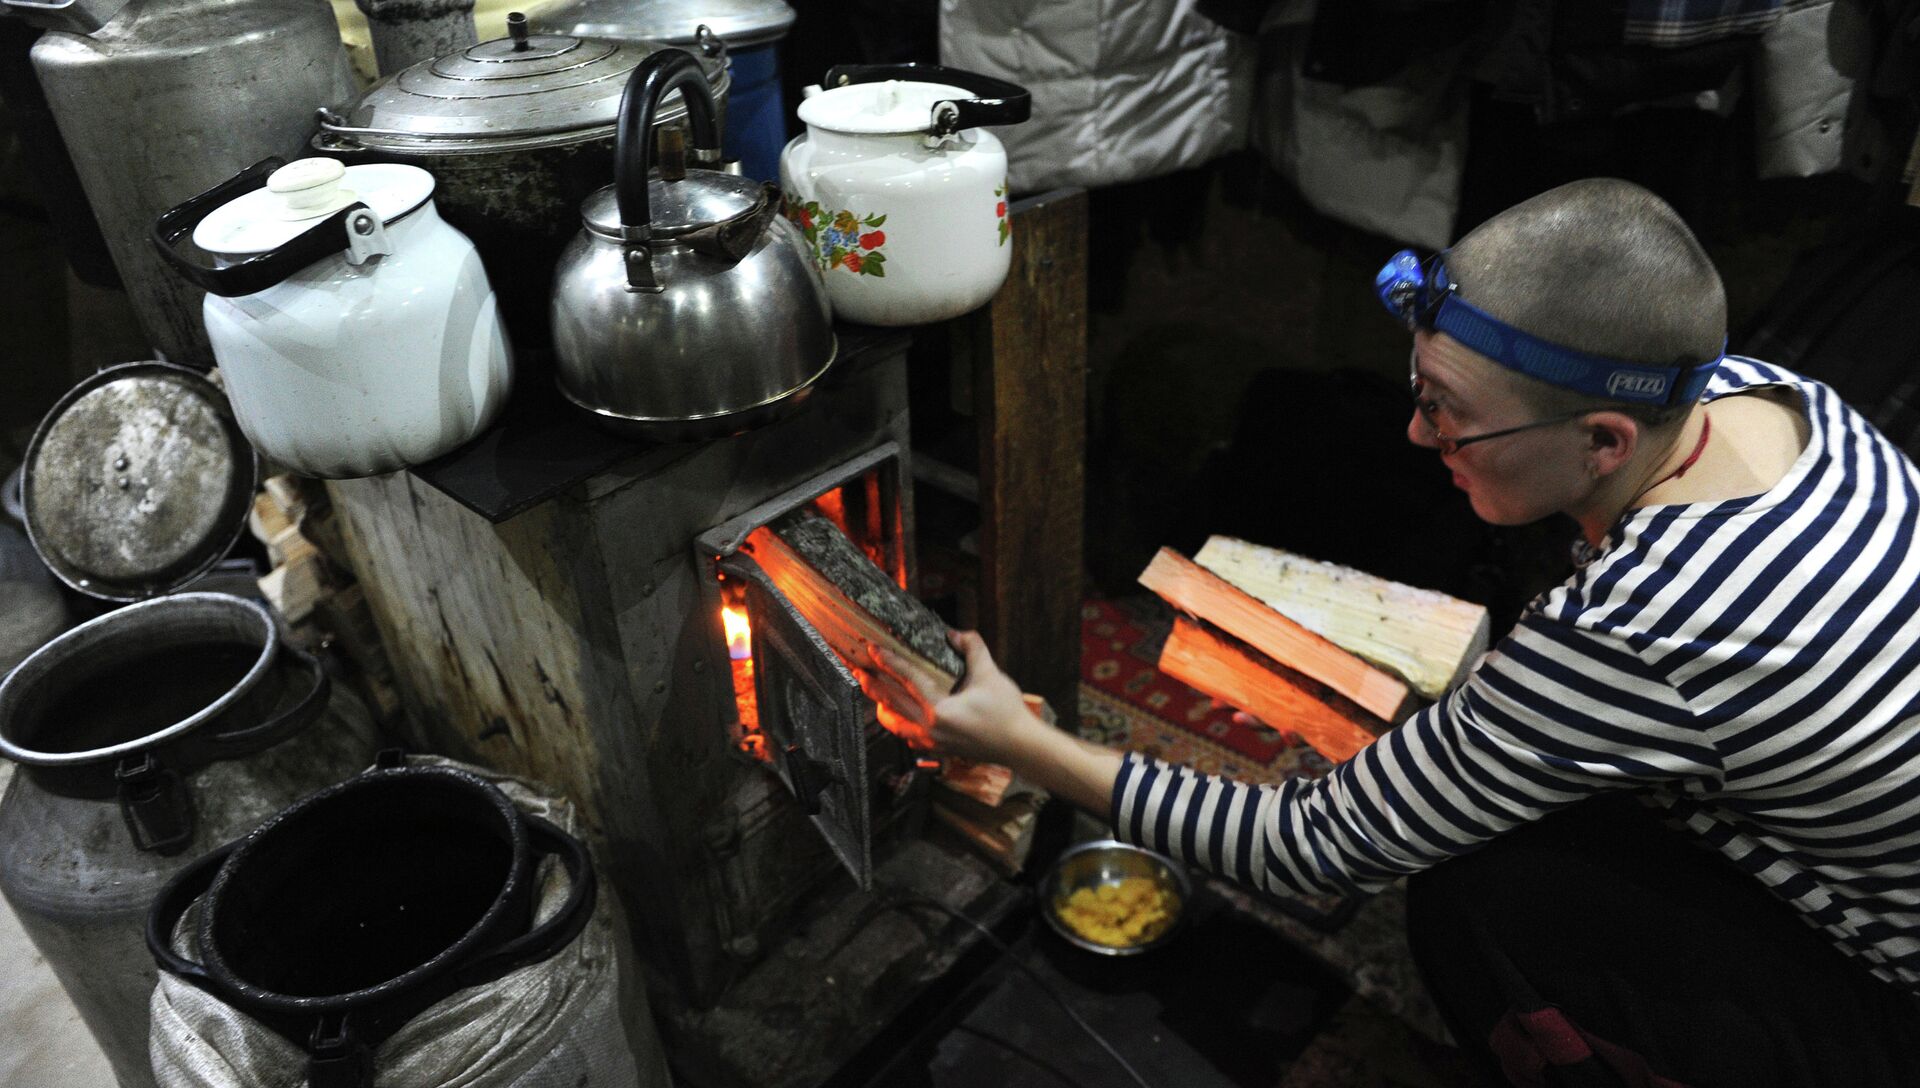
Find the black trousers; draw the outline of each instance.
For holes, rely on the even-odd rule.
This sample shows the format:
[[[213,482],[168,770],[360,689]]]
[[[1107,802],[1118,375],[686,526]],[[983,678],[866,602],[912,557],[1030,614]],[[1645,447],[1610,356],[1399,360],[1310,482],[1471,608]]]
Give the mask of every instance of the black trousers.
[[[1409,879],[1409,930],[1416,961],[1458,1042],[1479,1063],[1490,1084],[1720,1088],[1920,1086],[1920,1000],[1874,977],[1758,883],[1624,795],[1582,802]]]

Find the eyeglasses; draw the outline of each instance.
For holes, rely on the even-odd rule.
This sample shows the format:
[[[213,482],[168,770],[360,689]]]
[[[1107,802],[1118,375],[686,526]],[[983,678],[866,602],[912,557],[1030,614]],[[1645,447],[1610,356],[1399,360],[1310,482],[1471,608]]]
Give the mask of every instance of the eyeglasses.
[[[1588,414],[1590,410],[1577,411],[1492,432],[1456,438],[1443,435],[1433,418],[1440,406],[1426,395],[1425,382],[1417,370],[1417,349],[1409,352],[1409,379],[1410,391],[1415,403],[1416,412],[1425,424],[1442,454],[1451,456],[1465,446],[1538,428],[1571,421]]]

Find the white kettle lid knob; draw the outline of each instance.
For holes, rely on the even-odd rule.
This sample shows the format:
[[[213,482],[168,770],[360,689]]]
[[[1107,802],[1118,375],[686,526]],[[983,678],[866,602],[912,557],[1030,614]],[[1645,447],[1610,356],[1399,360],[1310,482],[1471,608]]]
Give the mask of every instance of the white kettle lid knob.
[[[281,217],[288,220],[303,220],[321,217],[352,204],[358,199],[357,194],[341,186],[345,173],[345,166],[338,160],[315,156],[296,160],[274,171],[268,178],[267,189],[279,199]]]

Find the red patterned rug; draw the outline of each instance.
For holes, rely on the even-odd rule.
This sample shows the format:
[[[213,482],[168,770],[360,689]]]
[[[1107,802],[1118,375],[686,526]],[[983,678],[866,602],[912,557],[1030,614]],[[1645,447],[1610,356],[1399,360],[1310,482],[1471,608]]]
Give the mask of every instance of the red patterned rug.
[[[1331,769],[1327,760],[1311,747],[1263,725],[1245,725],[1233,721],[1233,709],[1160,672],[1155,665],[1172,623],[1171,611],[1156,597],[1087,600],[1082,607],[1082,682],[1080,690],[1080,733],[1090,740],[1249,782],[1276,783],[1301,776],[1318,777]],[[1343,922],[1354,904],[1347,897],[1327,896],[1273,901],[1308,922],[1330,927]]]

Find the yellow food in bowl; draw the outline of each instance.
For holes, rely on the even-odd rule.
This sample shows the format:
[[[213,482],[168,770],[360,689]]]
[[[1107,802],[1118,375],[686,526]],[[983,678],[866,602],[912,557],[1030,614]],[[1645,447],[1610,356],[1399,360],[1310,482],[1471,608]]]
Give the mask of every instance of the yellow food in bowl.
[[[1057,917],[1077,934],[1087,940],[1111,947],[1127,948],[1150,943],[1165,933],[1173,923],[1180,905],[1178,896],[1154,880],[1146,877],[1125,877],[1114,883],[1082,887],[1057,900],[1055,906]]]

